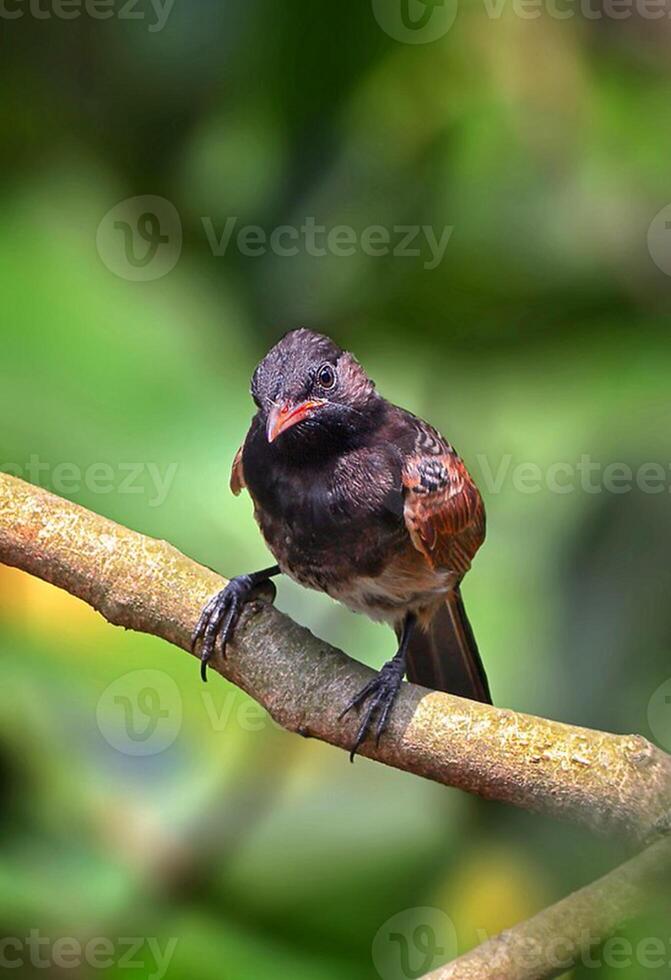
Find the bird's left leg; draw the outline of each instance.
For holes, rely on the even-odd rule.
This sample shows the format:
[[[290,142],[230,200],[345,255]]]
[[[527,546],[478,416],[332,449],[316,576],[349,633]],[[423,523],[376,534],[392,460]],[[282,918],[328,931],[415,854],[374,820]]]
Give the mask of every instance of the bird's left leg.
[[[349,754],[352,762],[359,747],[366,737],[375,714],[377,713],[377,722],[375,726],[375,735],[377,743],[385,728],[406,670],[406,655],[409,642],[417,623],[416,616],[412,613],[407,613],[403,624],[398,651],[392,660],[386,663],[372,680],[367,683],[349,703],[341,714],[340,718],[366,701],[370,702],[367,707],[357,733],[353,748]]]
[[[270,578],[281,573],[280,567],[276,565],[261,571],[238,576],[230,580],[226,587],[210,599],[204,608],[192,635],[191,642],[192,651],[202,641],[200,657],[201,661],[201,674],[203,681],[207,681],[207,666],[215,651],[217,640],[220,639],[222,654],[225,654],[226,645],[232,636],[244,605],[259,587],[270,583]]]

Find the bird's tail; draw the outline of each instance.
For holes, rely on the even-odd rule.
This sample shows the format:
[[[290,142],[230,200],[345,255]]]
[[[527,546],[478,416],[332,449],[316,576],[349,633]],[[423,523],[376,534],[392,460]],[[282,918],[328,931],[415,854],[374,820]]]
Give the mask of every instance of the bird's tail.
[[[481,702],[492,703],[488,682],[475,639],[464,606],[459,587],[448,593],[446,599],[425,629],[417,628],[411,637],[407,653],[407,676],[410,681],[435,690],[443,691]]]

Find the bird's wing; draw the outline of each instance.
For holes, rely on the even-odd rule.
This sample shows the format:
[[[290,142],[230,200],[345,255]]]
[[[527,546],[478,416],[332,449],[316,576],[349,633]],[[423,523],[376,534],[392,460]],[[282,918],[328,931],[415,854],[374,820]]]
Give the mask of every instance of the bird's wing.
[[[463,462],[454,450],[431,426],[418,420],[414,446],[405,459],[402,477],[405,492],[404,519],[415,547],[426,556],[433,567],[456,572],[460,578],[469,570],[472,559],[485,538],[485,514],[482,499]]]
[[[244,475],[242,459],[243,451],[242,445],[237,452],[234,458],[231,470],[230,481],[230,488],[234,495],[238,496],[242,489],[246,488],[246,484]]]

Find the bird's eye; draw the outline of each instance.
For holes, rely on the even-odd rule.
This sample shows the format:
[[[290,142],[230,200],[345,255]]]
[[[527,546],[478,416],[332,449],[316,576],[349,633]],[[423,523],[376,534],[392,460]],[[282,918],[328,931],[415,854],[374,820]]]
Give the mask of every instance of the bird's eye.
[[[322,389],[330,389],[334,387],[336,379],[335,370],[330,364],[323,364],[317,373],[317,382]]]

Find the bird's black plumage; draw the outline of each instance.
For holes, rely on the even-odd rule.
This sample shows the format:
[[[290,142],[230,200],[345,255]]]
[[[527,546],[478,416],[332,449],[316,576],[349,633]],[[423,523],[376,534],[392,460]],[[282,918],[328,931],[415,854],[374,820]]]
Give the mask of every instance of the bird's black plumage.
[[[257,409],[245,441],[234,461],[231,484],[236,493],[245,486],[253,499],[256,519],[278,565],[263,574],[284,572],[305,586],[321,590],[355,610],[393,625],[400,639],[399,653],[349,707],[367,702],[354,749],[361,743],[376,714],[378,737],[385,725],[403,673],[430,686],[489,701],[489,690],[475,642],[463,608],[459,585],[484,537],[484,510],[481,498],[460,457],[432,426],[382,398],[355,358],[324,336],[301,328],[288,334],[262,359],[253,376],[251,390]],[[227,590],[205,610],[194,639],[203,639],[203,662],[212,656],[216,634],[222,629],[224,642],[233,630],[242,599],[238,584],[234,602]]]

